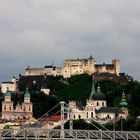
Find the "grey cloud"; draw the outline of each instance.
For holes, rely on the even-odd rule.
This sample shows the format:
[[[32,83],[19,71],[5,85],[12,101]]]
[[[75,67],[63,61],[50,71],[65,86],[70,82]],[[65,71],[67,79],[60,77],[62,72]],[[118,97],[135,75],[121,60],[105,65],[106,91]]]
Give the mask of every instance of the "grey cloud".
[[[49,64],[53,61],[57,66],[61,66],[65,58],[82,58],[87,57],[91,54],[93,54],[98,63],[106,62],[109,63],[113,58],[117,58],[121,60],[122,70],[135,76],[136,79],[140,80],[138,69],[140,69],[139,63],[140,59],[139,53],[140,49],[139,45],[140,43],[139,36],[140,38],[140,13],[139,9],[140,5],[140,1],[136,0],[110,0],[106,1],[100,0],[87,0],[89,1],[81,0],[42,0],[0,0],[0,54],[1,58],[0,61],[2,66],[0,76],[1,81],[8,79],[14,74],[23,73],[26,65],[29,65],[39,67]]]

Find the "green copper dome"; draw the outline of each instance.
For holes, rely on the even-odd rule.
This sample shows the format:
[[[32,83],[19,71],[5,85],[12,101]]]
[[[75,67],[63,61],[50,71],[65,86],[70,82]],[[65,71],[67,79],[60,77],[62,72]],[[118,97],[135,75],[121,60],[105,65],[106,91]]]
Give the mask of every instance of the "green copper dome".
[[[126,100],[126,97],[124,91],[123,91],[121,100],[120,104],[119,104],[121,108],[125,108],[129,105],[128,104]]]
[[[5,96],[11,96],[11,94],[8,87],[7,88],[7,92],[6,90]]]
[[[97,89],[97,93],[96,91],[92,96],[92,99],[97,100],[106,100],[105,94],[101,92],[100,86],[98,85]]]
[[[30,98],[30,94],[28,89],[27,87],[24,95],[24,97],[26,97]]]

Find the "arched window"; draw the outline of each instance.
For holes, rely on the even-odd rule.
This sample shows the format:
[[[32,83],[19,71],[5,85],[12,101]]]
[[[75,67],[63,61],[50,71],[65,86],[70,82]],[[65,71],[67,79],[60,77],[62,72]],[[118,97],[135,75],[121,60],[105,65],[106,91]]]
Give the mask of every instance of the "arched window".
[[[110,115],[107,115],[107,119],[110,119]]]
[[[87,113],[87,119],[88,117],[88,111]]]
[[[91,118],[93,118],[93,112],[91,112]]]
[[[99,106],[99,102],[97,102],[97,106]]]
[[[25,111],[25,107],[23,107],[23,111]]]
[[[31,108],[29,106],[29,111],[31,111]]]
[[[78,119],[81,119],[81,115],[78,115]]]
[[[74,118],[75,120],[75,116],[74,114]]]
[[[102,106],[104,106],[104,102],[102,102]]]

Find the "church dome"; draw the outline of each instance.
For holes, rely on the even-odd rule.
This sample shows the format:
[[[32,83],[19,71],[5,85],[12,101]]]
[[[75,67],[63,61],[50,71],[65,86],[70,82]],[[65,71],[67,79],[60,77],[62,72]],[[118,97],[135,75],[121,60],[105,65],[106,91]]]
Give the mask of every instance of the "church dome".
[[[11,94],[8,87],[7,88],[7,92],[6,90],[5,96],[11,96]]]
[[[24,97],[29,97],[30,99],[30,94],[28,89],[27,87],[24,95]]]
[[[97,100],[106,100],[105,94],[101,92],[100,86],[98,86],[97,91],[97,92],[92,95],[92,99]]]

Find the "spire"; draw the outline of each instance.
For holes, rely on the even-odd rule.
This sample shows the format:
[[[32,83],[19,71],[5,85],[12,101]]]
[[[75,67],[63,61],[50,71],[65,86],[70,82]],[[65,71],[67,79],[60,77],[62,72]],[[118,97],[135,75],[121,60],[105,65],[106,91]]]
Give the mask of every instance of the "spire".
[[[126,100],[126,97],[124,91],[123,91],[121,100],[120,104],[119,104],[121,108],[127,108],[128,104]]]
[[[95,80],[94,76],[93,75],[92,87],[91,94],[90,95],[90,99],[92,99],[92,96],[96,93],[95,88],[95,82],[94,84]]]

